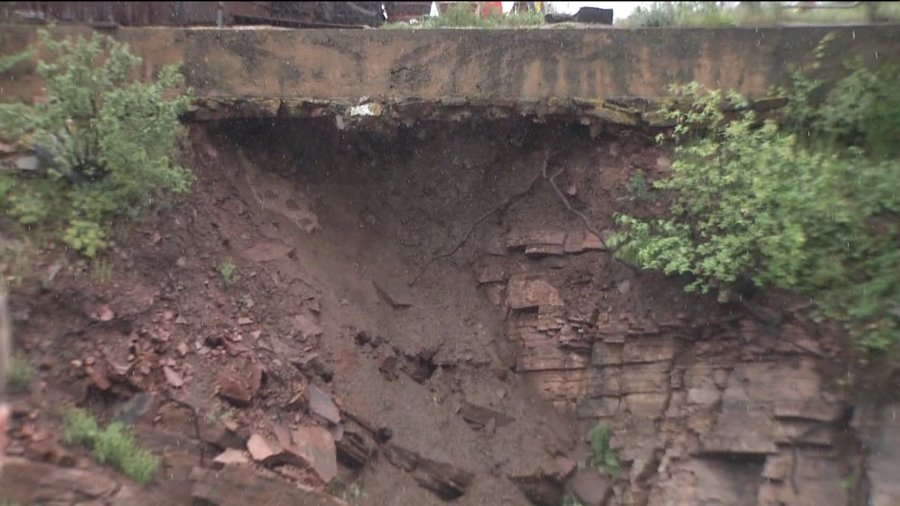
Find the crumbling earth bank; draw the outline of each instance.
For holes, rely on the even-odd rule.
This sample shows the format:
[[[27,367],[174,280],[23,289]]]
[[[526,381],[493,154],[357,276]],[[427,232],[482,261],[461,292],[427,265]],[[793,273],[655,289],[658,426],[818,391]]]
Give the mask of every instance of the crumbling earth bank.
[[[53,283],[27,282],[13,294],[21,344],[41,367],[43,382],[16,400],[13,453],[20,457],[0,481],[19,501],[64,504],[329,504],[561,504],[564,492],[579,497],[583,504],[784,505],[857,504],[866,488],[859,445],[850,429],[853,411],[835,383],[844,369],[835,335],[810,324],[802,304],[774,294],[756,294],[740,306],[682,293],[680,280],[640,272],[614,259],[606,247],[615,212],[652,213],[662,210],[666,196],[636,191],[634,173],[653,180],[669,170],[669,153],[638,133],[511,121],[434,122],[390,129],[336,130],[332,120],[221,121],[191,126],[192,165],[199,178],[188,201],[140,225],[109,255],[109,272],[78,277],[59,269],[49,253],[39,259],[38,277],[57,276]],[[144,441],[165,458],[155,484],[144,490],[58,443],[58,406],[76,401],[100,415],[135,423]],[[615,478],[576,465],[586,456],[585,432],[599,422],[612,428],[622,470]],[[107,475],[107,486],[85,486],[90,473]]]

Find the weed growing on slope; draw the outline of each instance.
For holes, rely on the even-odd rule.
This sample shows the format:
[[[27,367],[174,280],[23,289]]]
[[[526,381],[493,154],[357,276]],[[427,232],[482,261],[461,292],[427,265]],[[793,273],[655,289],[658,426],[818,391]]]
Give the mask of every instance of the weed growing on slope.
[[[120,422],[113,422],[105,428],[101,429],[95,418],[85,411],[78,409],[71,409],[65,414],[63,437],[68,444],[85,446],[91,449],[94,457],[101,463],[109,463],[120,470],[140,484],[147,484],[152,480],[159,465],[159,459],[148,451],[139,447],[132,433]]]
[[[621,469],[617,450],[611,447],[612,430],[606,425],[599,424],[588,432],[587,437],[590,447],[590,454],[587,458],[585,463],[589,466],[602,471],[612,477],[617,477]]]
[[[235,284],[238,278],[236,265],[229,261],[226,261],[219,264],[216,269],[224,286],[228,289]]]

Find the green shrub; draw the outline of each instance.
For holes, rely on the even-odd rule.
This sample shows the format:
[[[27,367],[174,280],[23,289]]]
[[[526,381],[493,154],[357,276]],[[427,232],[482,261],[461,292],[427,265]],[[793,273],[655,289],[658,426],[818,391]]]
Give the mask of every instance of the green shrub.
[[[159,465],[159,459],[146,450],[138,447],[134,437],[120,421],[109,424],[106,428],[101,430],[96,420],[88,413],[79,409],[71,409],[65,415],[63,437],[68,444],[75,445],[83,445],[91,448],[95,458],[101,463],[109,463],[121,470],[127,475],[139,483],[146,484],[151,481]]]
[[[590,447],[590,454],[587,458],[586,463],[589,466],[602,471],[612,477],[617,477],[621,469],[617,450],[611,447],[612,430],[606,425],[599,424],[588,432],[587,437]]]
[[[714,288],[727,300],[736,281],[751,281],[760,287],[774,287],[801,293],[816,301],[826,314],[843,322],[864,347],[884,350],[896,343],[900,329],[900,175],[895,139],[900,139],[898,69],[886,67],[874,72],[859,67],[817,102],[811,98],[819,83],[804,80],[795,88],[786,128],[771,121],[761,121],[748,109],[729,121],[721,109],[724,102],[739,107],[746,105],[742,97],[703,90],[696,84],[676,88],[682,104],[667,111],[677,124],[672,135],[676,145],[671,177],[655,183],[655,187],[675,193],[668,217],[649,220],[621,215],[616,218],[622,229],[610,242],[621,258],[629,259],[646,268],[692,277],[686,289],[706,292]]]
[[[99,432],[99,427],[96,420],[90,414],[83,410],[77,409],[73,409],[66,412],[64,419],[64,426],[63,437],[66,443],[73,445],[80,445],[84,444],[91,445]]]
[[[789,108],[790,120],[789,128],[810,147],[822,150],[850,147],[863,150],[868,156],[878,159],[897,158],[900,154],[900,98],[900,65],[887,65],[871,71],[856,61],[849,65],[850,73],[824,94],[824,99],[817,100],[816,95],[822,95],[822,82],[806,78],[802,73],[795,73],[793,89],[788,92],[791,99]]]
[[[0,136],[19,141],[33,150],[41,163],[34,174],[5,180],[1,205],[23,225],[46,225],[60,231],[63,240],[77,251],[91,257],[108,245],[110,225],[114,219],[122,217],[135,218],[144,210],[170,195],[187,192],[191,179],[190,174],[172,161],[181,129],[178,118],[190,102],[189,94],[173,95],[183,80],[174,65],[163,68],[155,82],[143,83],[129,77],[141,60],[130,52],[128,46],[109,37],[95,34],[88,40],[80,37],[55,41],[49,32],[41,31],[41,43],[53,57],[37,63],[37,72],[46,82],[47,100],[32,106],[23,104],[0,104]]]

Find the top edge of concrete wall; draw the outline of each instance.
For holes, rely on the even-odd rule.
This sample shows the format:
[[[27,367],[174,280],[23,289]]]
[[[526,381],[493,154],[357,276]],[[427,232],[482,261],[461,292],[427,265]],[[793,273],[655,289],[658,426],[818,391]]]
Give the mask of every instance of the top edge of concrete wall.
[[[372,99],[440,101],[452,98],[523,101],[623,97],[657,98],[667,96],[669,84],[696,81],[710,88],[732,89],[751,97],[765,96],[773,86],[786,84],[791,69],[811,63],[814,49],[826,35],[832,34],[818,75],[828,80],[845,74],[844,63],[856,57],[871,66],[900,62],[900,24],[748,28],[692,28],[620,29],[616,28],[355,30],[339,29],[298,30],[274,28],[120,28],[101,31],[128,43],[143,59],[141,75],[148,79],[165,64],[180,63],[187,82],[200,98],[257,99],[287,99],[299,97],[325,100]],[[32,67],[24,65],[0,77],[0,93],[4,99],[31,98],[41,91]],[[2,53],[20,50],[35,40],[40,25],[2,25]],[[50,29],[57,37],[90,33],[89,26],[58,26]]]

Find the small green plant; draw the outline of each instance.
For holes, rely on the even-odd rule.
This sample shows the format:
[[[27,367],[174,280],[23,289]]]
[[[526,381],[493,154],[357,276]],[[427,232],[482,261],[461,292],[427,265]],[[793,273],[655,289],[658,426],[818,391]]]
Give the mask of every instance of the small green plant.
[[[72,409],[65,413],[63,437],[66,442],[71,445],[83,445],[91,449],[94,456],[100,463],[109,463],[114,466],[139,483],[146,485],[153,479],[159,464],[159,459],[147,450],[139,448],[134,437],[121,422],[115,422],[108,425],[105,429],[101,429],[95,418],[84,410]]]
[[[354,483],[345,488],[345,490],[339,495],[343,500],[351,504],[358,504],[361,499],[365,496],[365,492],[362,489],[357,483]]]
[[[219,264],[217,270],[223,284],[227,289],[234,285],[238,277],[236,266],[230,261],[226,261]]]
[[[110,281],[112,278],[112,265],[108,259],[97,257],[92,260],[90,264],[91,279],[95,282],[100,283],[104,283]]]
[[[587,437],[590,447],[590,454],[587,458],[585,463],[586,465],[602,471],[612,477],[617,477],[620,471],[620,464],[617,450],[611,447],[612,430],[608,426],[599,424],[588,432]]]
[[[332,495],[340,498],[346,502],[353,505],[358,505],[365,496],[366,495],[361,486],[357,483],[347,484],[340,480],[336,479],[329,483],[326,490]]]
[[[11,392],[16,393],[25,391],[34,377],[36,372],[34,367],[26,358],[19,356],[13,356],[9,363],[7,374],[7,383]]]
[[[239,307],[244,310],[248,310],[254,308],[255,302],[250,295],[245,293],[246,294],[242,294],[238,301]]]
[[[40,43],[52,57],[37,63],[37,72],[45,82],[47,98],[38,104],[0,103],[0,137],[32,152],[37,168],[0,181],[0,209],[26,227],[41,226],[58,232],[63,242],[90,258],[110,245],[110,229],[115,218],[136,218],[143,210],[172,196],[186,192],[192,179],[190,173],[172,162],[181,130],[178,118],[191,101],[190,93],[174,93],[184,81],[174,65],[163,68],[154,82],[146,83],[132,79],[132,73],[142,60],[131,53],[128,46],[109,37],[95,34],[89,39],[81,37],[58,40],[48,31],[40,31]]]
[[[235,414],[233,409],[229,408],[224,408],[226,409],[212,411],[206,414],[204,418],[208,426],[214,425],[228,420],[232,418]]]
[[[628,191],[630,195],[630,200],[639,203],[646,203],[652,200],[647,181],[643,170],[638,169],[628,181]]]
[[[842,479],[841,484],[843,489],[848,492],[852,492],[856,488],[857,484],[857,476],[855,470]]]
[[[576,498],[570,494],[566,494],[563,499],[561,506],[583,506],[581,502]]]

